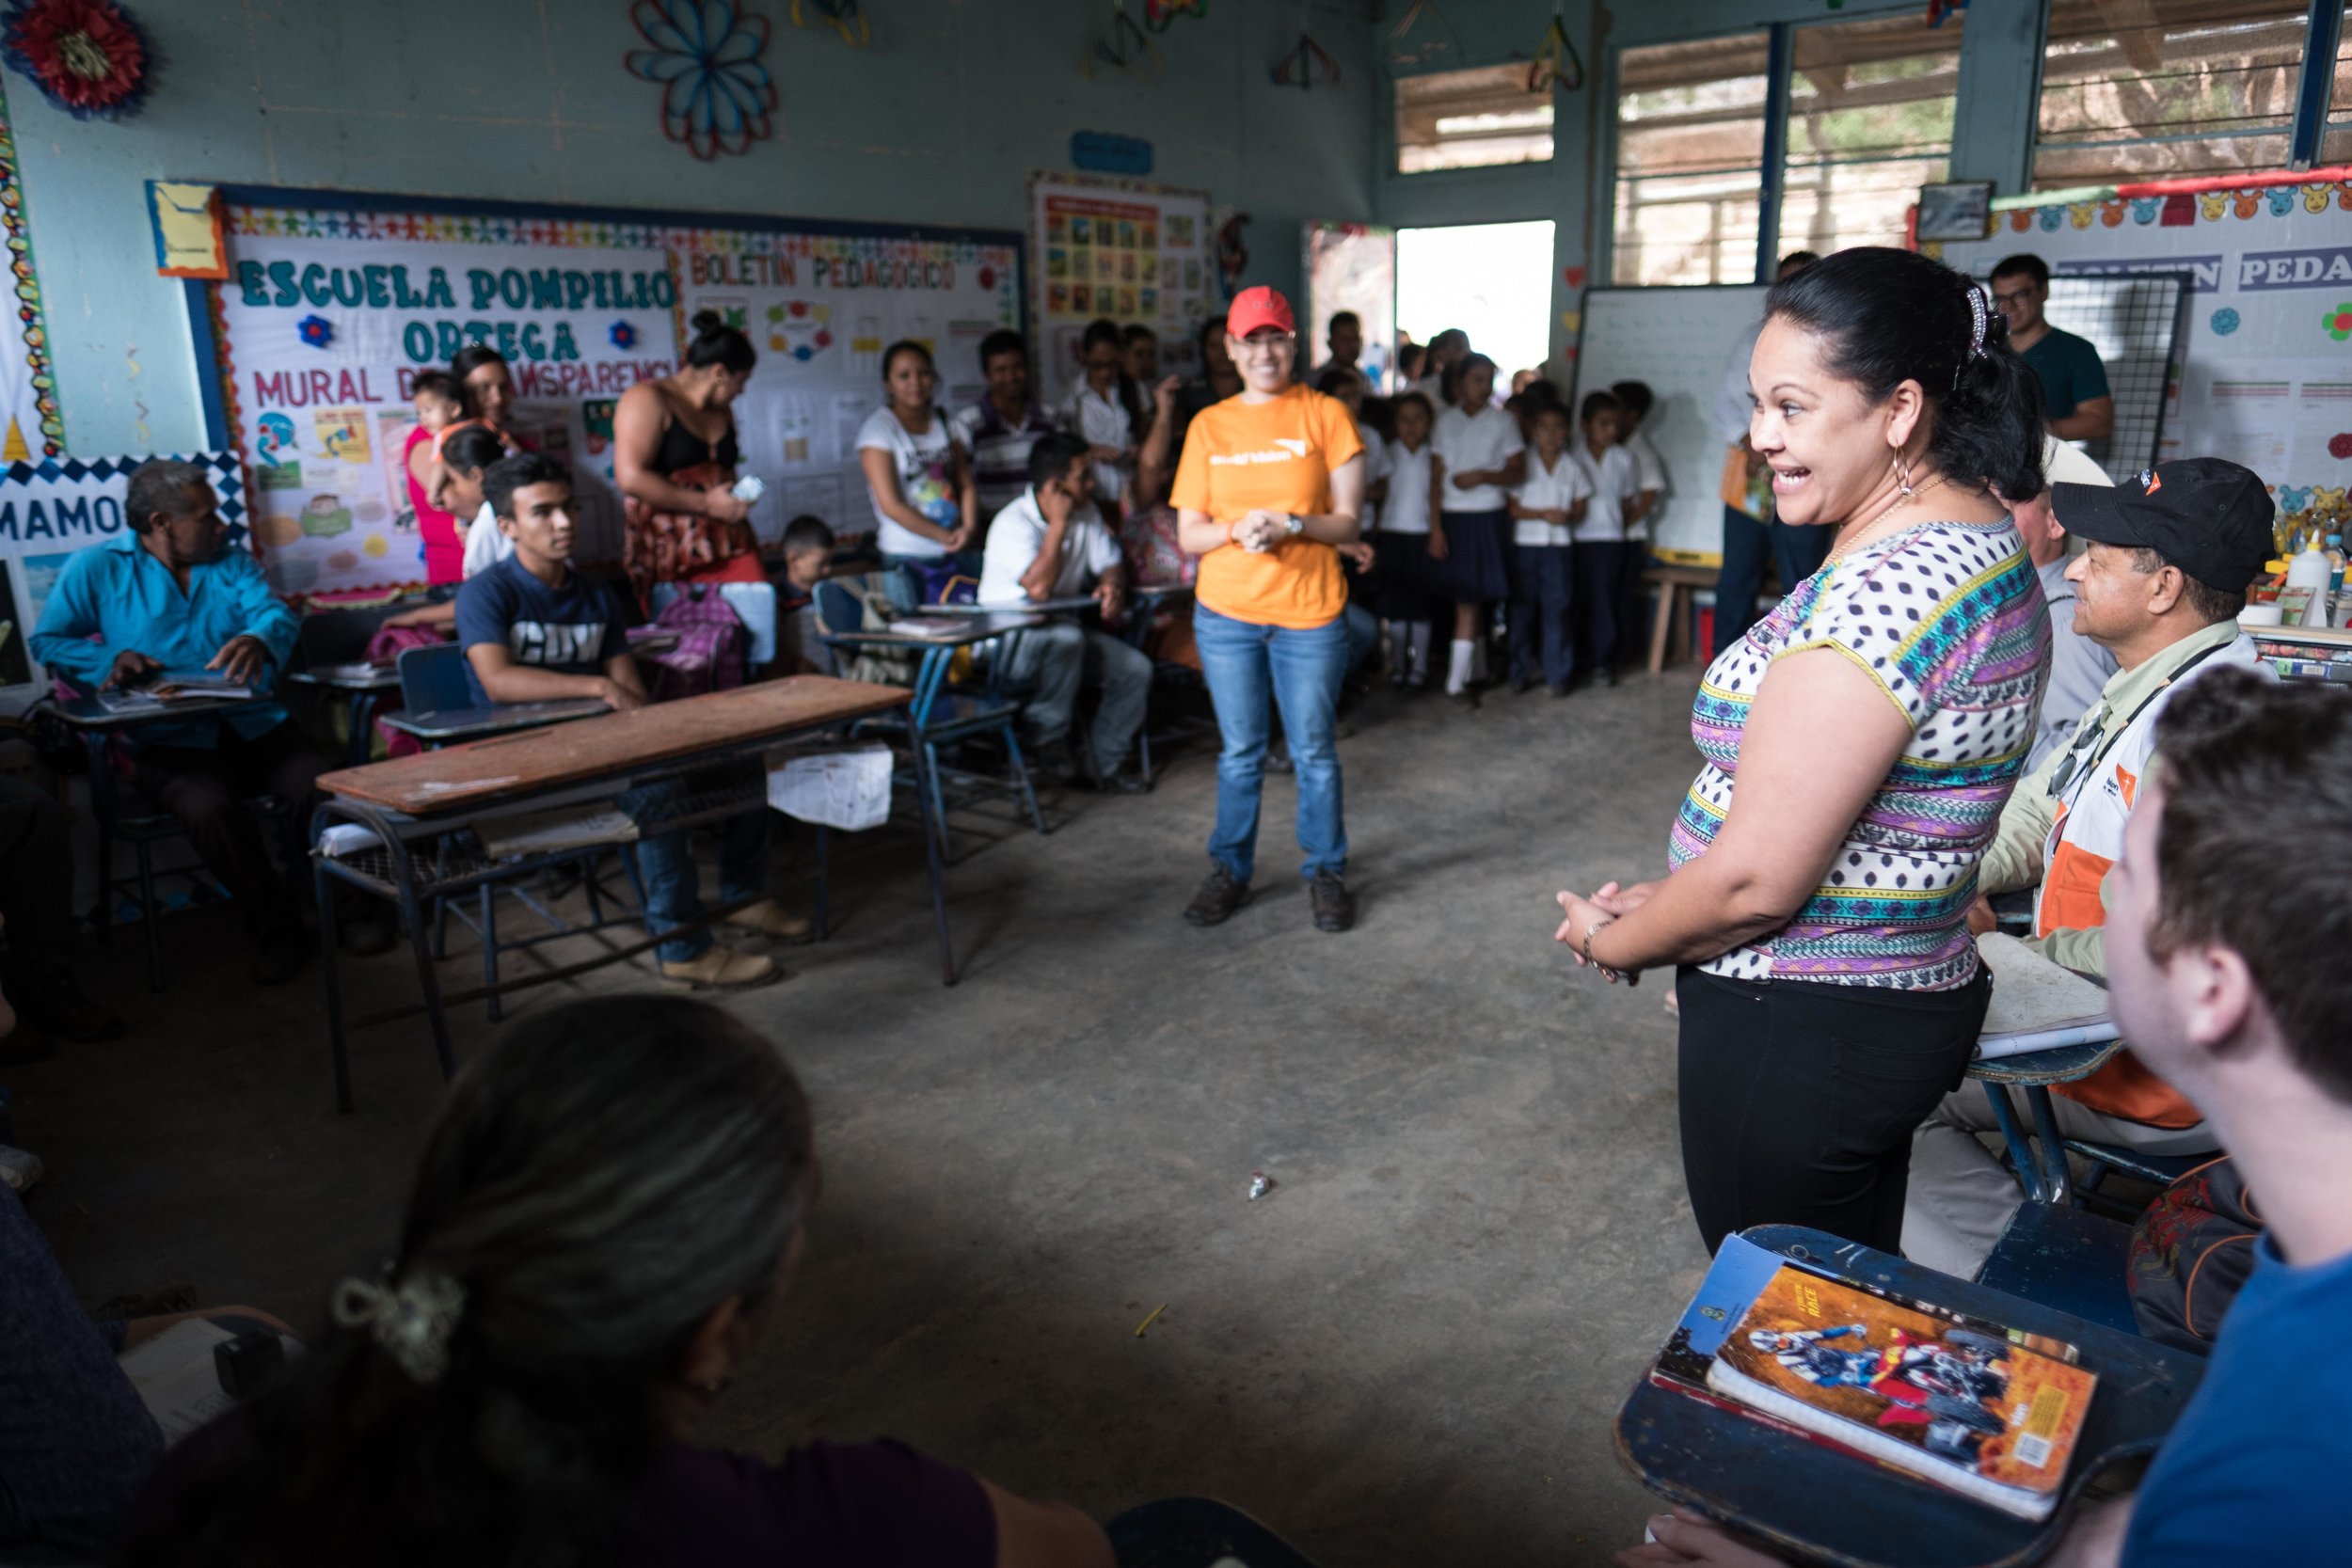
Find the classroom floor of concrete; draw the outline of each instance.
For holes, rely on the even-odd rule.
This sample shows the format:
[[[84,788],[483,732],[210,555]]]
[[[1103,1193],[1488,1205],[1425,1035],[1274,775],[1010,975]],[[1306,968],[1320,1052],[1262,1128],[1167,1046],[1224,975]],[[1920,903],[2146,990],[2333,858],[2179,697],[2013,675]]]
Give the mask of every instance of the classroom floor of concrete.
[[[968,814],[948,887],[963,981],[940,988],[916,840],[898,829],[836,842],[834,940],[785,954],[793,980],[725,1004],[778,1037],[815,1097],[826,1185],[806,1263],[755,1363],[715,1407],[707,1438],[771,1454],[799,1440],[893,1434],[1026,1494],[1068,1498],[1103,1516],[1154,1496],[1214,1495],[1255,1513],[1329,1568],[1417,1562],[1594,1564],[1639,1538],[1649,1500],[1613,1457],[1612,1417],[1703,1271],[1678,1170],[1671,1022],[1659,975],[1633,991],[1583,975],[1551,942],[1554,891],[1661,871],[1670,815],[1692,772],[1688,669],[1565,700],[1491,693],[1475,712],[1434,696],[1374,695],[1342,745],[1359,928],[1342,937],[1312,930],[1290,832],[1292,783],[1269,778],[1256,902],[1219,929],[1194,931],[1178,915],[1201,874],[1216,779],[1211,743],[1192,741],[1143,799],[1066,798],[1050,837]],[[51,1168],[31,1207],[85,1301],[188,1280],[207,1302],[249,1302],[312,1324],[334,1280],[383,1255],[439,1084],[421,1023],[379,1027],[355,1037],[356,1116],[333,1113],[319,979],[254,991],[229,917],[215,911],[167,923],[167,992],[146,991],[133,932],[90,954],[87,976],[132,1018],[131,1037],[0,1073],[15,1096],[18,1134]],[[414,990],[405,955],[356,966],[355,1004],[387,1005]],[[515,1011],[653,981],[619,966],[517,999]],[[461,1053],[496,1034],[476,1005],[455,1018]],[[451,983],[479,974],[470,941],[452,937]],[[778,872],[804,898],[804,856]],[[1249,1202],[1253,1171],[1276,1186]]]

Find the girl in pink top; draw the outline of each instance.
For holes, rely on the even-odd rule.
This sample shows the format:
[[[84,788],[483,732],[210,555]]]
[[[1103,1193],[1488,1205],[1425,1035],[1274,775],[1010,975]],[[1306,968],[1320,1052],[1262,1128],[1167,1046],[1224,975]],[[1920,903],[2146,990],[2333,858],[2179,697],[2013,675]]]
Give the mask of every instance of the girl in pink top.
[[[441,438],[465,418],[463,387],[447,372],[426,371],[412,379],[412,399],[420,422],[407,436],[402,455],[407,491],[422,542],[427,582],[436,585],[456,583],[462,578],[463,538],[453,515],[432,505],[429,484],[420,481],[421,467],[429,474],[432,464],[438,461]],[[429,446],[421,460],[417,449]]]

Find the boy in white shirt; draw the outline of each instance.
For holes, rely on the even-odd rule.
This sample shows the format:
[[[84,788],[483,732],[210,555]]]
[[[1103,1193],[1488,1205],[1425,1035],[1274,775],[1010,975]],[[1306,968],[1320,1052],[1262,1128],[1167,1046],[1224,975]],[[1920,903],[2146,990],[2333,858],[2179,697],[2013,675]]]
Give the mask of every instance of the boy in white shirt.
[[[1542,677],[1555,698],[1567,696],[1575,662],[1572,622],[1573,526],[1585,515],[1592,487],[1582,467],[1567,453],[1570,420],[1566,408],[1549,402],[1534,414],[1531,430],[1534,445],[1523,482],[1509,495],[1508,509],[1515,521],[1511,598],[1508,616],[1509,673],[1513,692],[1524,692],[1534,684],[1539,642]]]
[[[1666,467],[1644,428],[1655,403],[1654,392],[1645,382],[1628,379],[1610,388],[1621,404],[1618,442],[1634,460],[1637,498],[1626,510],[1626,543],[1616,600],[1619,652],[1625,661],[1639,656],[1643,638],[1643,572],[1647,568],[1653,520],[1669,489]]]
[[[1095,466],[1085,438],[1057,432],[1039,438],[1029,456],[1030,485],[1021,498],[999,512],[990,527],[977,599],[984,606],[1016,609],[1027,604],[1089,595],[1098,602],[1104,626],[1116,626],[1124,609],[1126,569],[1119,542],[1094,503]],[[1150,786],[1120,770],[1145,716],[1152,672],[1149,657],[1119,637],[1079,621],[1058,617],[1016,635],[1006,673],[1006,688],[1022,698],[1025,738],[1046,762],[1069,742],[1080,688],[1094,685],[1102,696],[1088,739],[1080,779],[1102,792],[1137,793]]]
[[[1615,441],[1621,404],[1612,392],[1597,389],[1584,397],[1580,409],[1581,437],[1569,455],[1582,472],[1592,493],[1583,519],[1574,527],[1575,564],[1573,594],[1578,630],[1578,658],[1592,671],[1597,685],[1613,686],[1618,628],[1618,606],[1626,550],[1627,515],[1639,499],[1638,476],[1631,455]]]

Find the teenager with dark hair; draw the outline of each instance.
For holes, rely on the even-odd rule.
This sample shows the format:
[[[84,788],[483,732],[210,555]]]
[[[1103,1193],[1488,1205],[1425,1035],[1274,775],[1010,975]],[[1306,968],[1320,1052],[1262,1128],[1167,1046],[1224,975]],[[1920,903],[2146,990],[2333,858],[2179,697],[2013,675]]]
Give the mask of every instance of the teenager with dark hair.
[[[528,453],[495,464],[485,482],[486,504],[514,547],[512,555],[467,581],[457,599],[456,626],[476,700],[486,705],[593,697],[619,713],[644,706],[650,698],[625,637],[629,619],[615,592],[605,580],[574,572],[569,563],[575,526],[569,469],[545,455]],[[700,988],[738,990],[771,983],[783,974],[771,958],[717,946],[702,920],[699,878],[683,830],[656,831],[639,839],[635,850],[645,886],[645,925],[662,942],[655,953],[662,977]],[[780,941],[805,941],[814,927],[765,896],[769,816],[763,805],[720,824],[722,899],[728,904],[753,901],[725,918],[725,924]],[[655,823],[674,816],[684,786],[674,780],[631,789],[615,802],[632,817]]]
[[[1677,965],[1681,1150],[1695,1220],[1710,1253],[1725,1234],[1764,1221],[1810,1225],[1885,1251],[1899,1248],[1912,1132],[1963,1077],[1991,991],[1964,915],[2000,812],[2021,770],[2049,657],[2047,620],[2033,570],[2000,498],[2042,489],[2038,392],[1979,291],[1952,270],[1912,252],[1867,247],[1839,252],[1773,287],[1752,365],[1750,442],[1768,465],[1780,517],[1834,535],[1829,561],[1707,671],[1693,712],[1692,734],[1705,761],[1672,830],[1666,879],[1561,895],[1557,939],[1612,978]]]
[[[1117,515],[1120,498],[1136,466],[1137,436],[1145,420],[1140,391],[1125,373],[1124,340],[1118,324],[1105,318],[1090,323],[1082,338],[1083,374],[1061,416],[1063,426],[1085,438],[1093,451],[1096,497]]]
[[[1016,330],[1000,327],[981,339],[977,356],[986,389],[983,397],[955,416],[955,432],[970,455],[980,517],[986,521],[1023,495],[1028,486],[1028,454],[1038,440],[1060,428],[1055,419],[1032,395],[1032,370],[1026,340]]]
[[[2157,728],[2158,763],[2140,789],[2110,883],[2107,951],[2113,1013],[2133,1048],[2204,1109],[2259,1201],[2265,1225],[2251,1274],[2225,1318],[2194,1395],[2129,1497],[2082,1506],[2049,1560],[2072,1568],[2208,1568],[2215,1564],[2313,1564],[2342,1560],[2344,1531],[2340,1485],[2352,1467],[2352,1345],[2343,1329],[2352,1318],[2352,1041],[2342,1022],[2352,1008],[2352,696],[2321,682],[2264,683],[2243,671],[2219,671],[2170,704]],[[1652,1519],[1653,1542],[1619,1554],[1624,1568],[1771,1568],[1778,1562],[1692,1513]]]
[[[430,1131],[395,1247],[380,1275],[343,1279],[328,1297],[334,1329],[266,1391],[193,1439],[167,1465],[122,1562],[191,1568],[348,1568],[793,1563],[808,1568],[1111,1568],[1102,1528],[1070,1506],[1027,1501],[893,1441],[803,1446],[777,1463],[691,1446],[692,1431],[772,1323],[800,1260],[820,1182],[808,1099],[773,1041],[722,1009],[681,999],[620,996],[569,1004],[515,1023],[458,1073]]]
[[[2003,259],[1992,271],[1992,298],[2008,322],[2010,341],[2040,380],[2048,432],[2062,440],[2101,441],[2112,434],[2115,403],[2100,356],[2090,341],[2049,325],[2045,315],[2051,274],[2042,257],[2021,252]]]
[[[755,582],[765,580],[757,539],[749,522],[752,504],[734,494],[741,456],[732,407],[756,366],[756,353],[745,334],[707,309],[692,318],[693,337],[679,369],[666,376],[638,382],[622,394],[613,415],[614,479],[624,499],[626,521],[625,565],[642,599],[656,582]]]
[[[1361,320],[1358,312],[1343,309],[1333,313],[1327,325],[1327,368],[1344,368],[1361,372],[1360,361],[1364,348]]]
[[[489,345],[477,342],[463,347],[453,356],[451,370],[465,390],[469,417],[500,433],[512,449],[516,445],[512,430],[514,408],[514,387],[511,368],[502,355]]]
[[[182,823],[207,867],[230,891],[252,948],[255,983],[282,984],[298,974],[310,948],[296,895],[272,861],[248,800],[273,794],[306,824],[320,800],[315,780],[334,763],[310,746],[275,696],[275,684],[294,646],[299,620],[273,592],[251,550],[231,545],[207,469],[191,463],[153,459],[134,470],[123,507],[129,526],[120,534],[72,553],[52,590],[29,645],[32,657],[79,686],[101,689],[150,686],[170,675],[210,674],[251,688],[253,697],[215,715],[142,725],[126,735],[135,784]],[[394,937],[378,901],[360,898],[341,931],[354,952],[381,953]]]
[[[977,578],[988,518],[981,514],[968,452],[945,410],[936,404],[937,372],[929,348],[905,339],[886,346],[881,362],[886,401],[861,424],[854,443],[869,493],[893,599],[901,609],[912,609],[923,599],[923,572],[951,566],[958,574]]]
[[[1140,323],[1130,323],[1122,330],[1123,372],[1129,384],[1139,389],[1152,388],[1161,376],[1161,360],[1158,336],[1152,328]]]

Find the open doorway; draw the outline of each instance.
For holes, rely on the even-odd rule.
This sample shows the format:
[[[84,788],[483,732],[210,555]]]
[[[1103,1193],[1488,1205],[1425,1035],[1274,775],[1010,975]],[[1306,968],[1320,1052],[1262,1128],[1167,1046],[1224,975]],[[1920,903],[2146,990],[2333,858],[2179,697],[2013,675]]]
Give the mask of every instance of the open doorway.
[[[1514,372],[1541,366],[1549,356],[1554,225],[1550,219],[1520,222],[1400,230],[1397,233],[1397,325],[1413,342],[1425,344],[1446,328],[1459,328],[1468,333],[1472,348],[1496,361],[1498,390],[1506,390]]]

